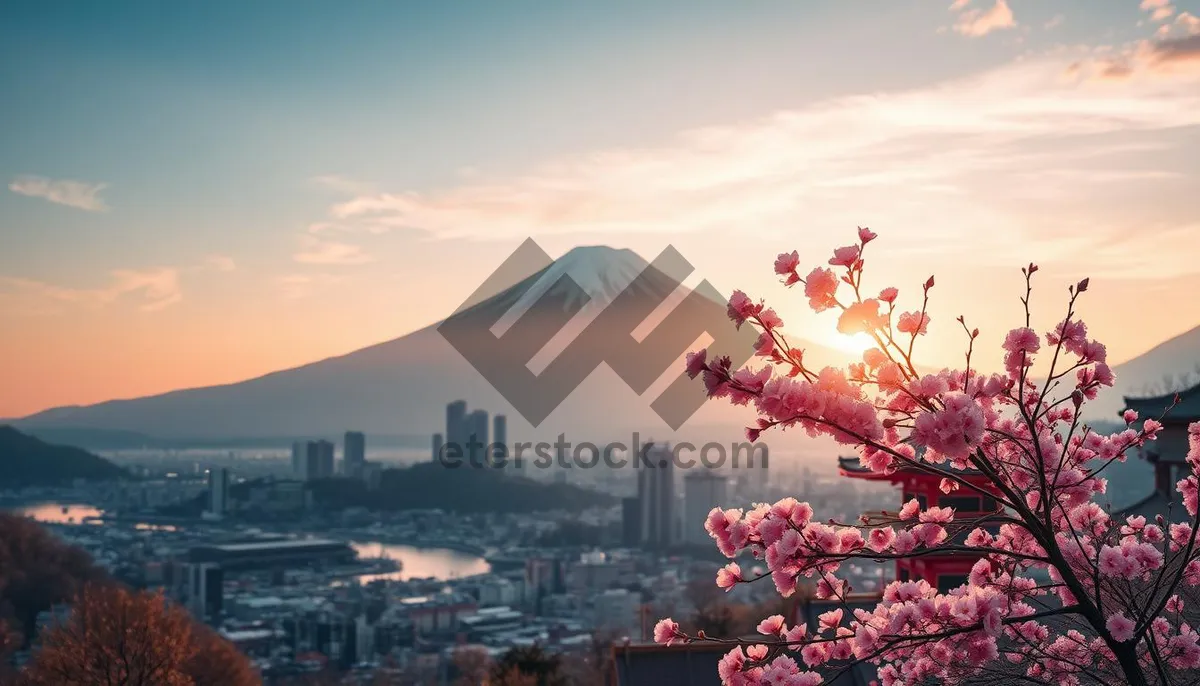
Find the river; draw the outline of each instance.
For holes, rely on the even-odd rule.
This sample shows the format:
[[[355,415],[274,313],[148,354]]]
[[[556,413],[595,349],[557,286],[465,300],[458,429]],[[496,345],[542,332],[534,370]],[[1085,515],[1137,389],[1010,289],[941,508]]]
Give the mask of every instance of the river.
[[[484,558],[468,553],[449,549],[433,548],[423,548],[404,545],[384,544],[378,542],[360,541],[350,543],[362,559],[386,557],[399,563],[401,568],[396,572],[358,576],[359,582],[366,583],[376,580],[403,580],[427,578],[445,580],[487,573],[490,569],[490,565]]]
[[[482,574],[490,571],[490,565],[484,558],[467,552],[440,548],[427,548],[404,545],[386,544],[376,541],[355,541],[350,544],[362,559],[386,557],[399,563],[400,569],[394,572],[363,575],[357,578],[364,583],[382,579],[403,581],[411,579],[431,578],[445,580]],[[40,522],[54,524],[102,524],[103,510],[87,504],[41,503],[14,507],[14,511],[33,518]],[[136,529],[175,531],[175,526],[138,523]]]

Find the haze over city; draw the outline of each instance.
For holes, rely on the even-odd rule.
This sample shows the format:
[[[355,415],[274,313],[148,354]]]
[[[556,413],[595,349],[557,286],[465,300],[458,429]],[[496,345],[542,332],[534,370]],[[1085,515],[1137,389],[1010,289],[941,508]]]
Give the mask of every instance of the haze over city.
[[[1200,677],[1200,415],[1200,0],[845,0],[542,2],[4,0],[0,19],[0,686],[151,684],[186,686],[913,686],[998,684],[1184,686]]]

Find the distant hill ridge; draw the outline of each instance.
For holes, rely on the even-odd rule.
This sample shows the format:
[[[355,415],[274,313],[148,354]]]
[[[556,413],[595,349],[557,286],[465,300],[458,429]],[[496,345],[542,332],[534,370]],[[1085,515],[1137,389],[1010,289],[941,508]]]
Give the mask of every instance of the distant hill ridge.
[[[22,430],[79,429],[132,432],[164,440],[204,440],[289,436],[337,435],[351,427],[371,434],[425,436],[444,430],[445,403],[463,398],[471,407],[509,416],[509,440],[551,439],[560,432],[590,441],[613,440],[634,430],[664,438],[671,430],[649,407],[651,398],[640,399],[614,372],[602,366],[537,429],[547,431],[538,435],[494,388],[444,339],[434,323],[415,332],[342,355],[235,383],[174,391],[148,397],[50,409],[13,422]],[[580,298],[562,287],[559,278],[568,274],[589,297],[586,312],[610,304],[649,264],[633,251],[599,246],[578,247],[515,284],[470,306],[500,313],[523,310],[521,305],[536,297],[538,303],[521,314],[522,330],[563,329],[561,312],[579,303]],[[689,423],[727,426],[738,435],[749,418],[724,403],[709,403]],[[679,295],[670,279],[657,278],[635,292],[640,296],[669,300]],[[803,344],[810,359],[837,359],[845,356],[817,345]]]
[[[1117,365],[1113,369],[1117,379],[1113,389],[1104,389],[1096,399],[1085,405],[1085,415],[1112,420],[1124,409],[1123,397],[1153,397],[1184,389],[1200,382],[1200,325],[1155,346],[1143,354]]]
[[[273,437],[337,436],[350,427],[376,435],[421,437],[444,430],[444,403],[463,398],[472,407],[509,415],[509,440],[541,440],[563,432],[579,440],[606,442],[634,430],[665,440],[710,440],[716,436],[739,435],[754,413],[722,402],[707,403],[683,428],[706,427],[706,436],[674,436],[649,408],[650,397],[638,398],[612,371],[601,366],[535,432],[432,325],[406,335],[342,355],[231,384],[180,390],[154,396],[50,409],[13,422],[18,428],[68,442],[80,442],[49,430],[84,430],[118,433],[88,435],[88,445],[165,445]],[[559,329],[562,309],[579,302],[577,296],[563,291],[557,280],[567,274],[587,293],[595,307],[609,304],[648,264],[633,251],[602,246],[576,247],[542,269],[488,297],[483,295],[470,306],[502,312],[517,311],[534,296],[542,299],[524,314]],[[1114,367],[1118,383],[1084,408],[1087,418],[1114,420],[1123,407],[1122,396],[1158,395],[1167,377],[1178,383],[1179,376],[1194,373],[1200,363],[1200,327],[1196,327]],[[796,340],[810,366],[844,365],[851,356],[807,341]],[[659,298],[663,287],[655,281],[644,295]]]
[[[123,469],[103,458],[76,447],[49,444],[19,431],[11,426],[0,426],[0,487],[15,488],[30,486],[51,486],[71,483],[74,479],[97,480],[117,479],[128,475]]]

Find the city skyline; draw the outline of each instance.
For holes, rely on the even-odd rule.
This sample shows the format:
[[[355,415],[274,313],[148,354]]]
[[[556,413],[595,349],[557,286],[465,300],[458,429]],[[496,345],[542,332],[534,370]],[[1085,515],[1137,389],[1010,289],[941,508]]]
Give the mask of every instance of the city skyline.
[[[927,364],[958,362],[962,343],[951,321],[964,312],[997,341],[1018,314],[1019,265],[1041,264],[1034,314],[1045,323],[1058,312],[1057,292],[1086,275],[1093,281],[1081,314],[1118,363],[1200,323],[1200,303],[1171,296],[1200,287],[1194,254],[1184,248],[1200,240],[1188,200],[1199,191],[1195,166],[1200,118],[1200,8],[1194,3],[972,1],[904,3],[865,11],[831,2],[768,4],[752,11],[715,3],[663,3],[609,14],[591,9],[477,5],[470,24],[438,8],[308,8],[290,15],[218,4],[204,17],[133,3],[61,14],[34,2],[5,5],[0,28],[0,86],[15,104],[0,138],[0,237],[0,314],[15,327],[0,340],[1,417],[18,417],[47,408],[227,383],[337,355],[410,332],[443,319],[523,239],[532,235],[555,256],[581,244],[625,246],[648,258],[675,244],[717,288],[771,298],[788,324],[818,322],[765,271],[779,251],[798,249],[814,265],[856,224],[875,227],[890,257],[874,273],[912,298],[919,284],[893,280],[900,274],[933,273],[950,287],[936,294]],[[821,332],[813,342],[853,352],[858,345]],[[85,96],[90,108],[63,106]]]

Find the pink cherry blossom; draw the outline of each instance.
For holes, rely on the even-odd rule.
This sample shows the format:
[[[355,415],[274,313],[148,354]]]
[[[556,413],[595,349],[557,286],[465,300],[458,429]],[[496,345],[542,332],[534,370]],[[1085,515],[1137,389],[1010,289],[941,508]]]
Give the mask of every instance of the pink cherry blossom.
[[[1106,622],[1106,627],[1113,639],[1119,642],[1124,642],[1130,640],[1133,636],[1135,626],[1133,622],[1120,611],[1109,616]]]
[[[1004,350],[1011,353],[1022,352],[1030,354],[1036,353],[1040,348],[1040,339],[1035,331],[1027,327],[1021,327],[1009,331],[1002,346]]]
[[[809,504],[790,497],[741,509],[713,508],[704,525],[723,556],[754,561],[753,578],[769,576],[777,593],[788,598],[803,587],[828,606],[814,624],[788,627],[782,614],[761,621],[758,640],[740,640],[719,660],[717,673],[726,686],[819,684],[822,674],[862,660],[873,663],[884,686],[924,683],[962,683],[995,669],[1042,683],[1156,683],[1161,670],[1179,670],[1179,683],[1200,682],[1200,639],[1186,594],[1200,587],[1200,548],[1194,523],[1200,509],[1200,421],[1188,428],[1188,449],[1175,485],[1181,505],[1157,517],[1111,515],[1108,478],[1124,478],[1108,468],[1176,429],[1128,410],[1120,415],[1126,426],[1110,434],[1088,426],[1089,404],[1116,381],[1105,348],[1076,316],[1076,298],[1088,290],[1086,279],[1072,287],[1069,312],[1042,339],[1031,325],[1033,312],[1006,334],[997,356],[1004,373],[993,373],[978,332],[959,319],[972,354],[968,367],[931,372],[916,367],[914,348],[931,323],[925,313],[934,279],[924,281],[922,309],[895,315],[896,288],[867,299],[862,247],[877,236],[864,229],[856,245],[839,248],[830,262],[844,273],[818,266],[804,278],[806,299],[816,312],[837,308],[840,332],[871,331],[876,345],[845,367],[812,368],[799,349],[791,349],[775,311],[737,291],[728,308],[733,321],[757,329],[759,353],[769,359],[768,367],[734,369],[728,356],[712,359],[702,350],[687,356],[688,376],[702,376],[708,395],[752,408],[757,416],[745,431],[753,442],[764,432],[787,431],[835,442],[874,478],[899,484],[929,501],[906,496],[898,512],[875,510],[848,524],[844,512],[818,517]],[[943,591],[923,579],[887,580],[874,606],[844,605],[865,569],[904,570],[921,576],[928,562],[948,553],[969,568],[965,581]],[[656,642],[715,641],[706,635],[685,636],[669,618],[655,626]],[[731,561],[716,573],[716,585],[726,591],[747,580],[739,563]],[[958,512],[939,501],[952,494],[955,499],[987,498],[990,513]],[[775,270],[793,283],[800,252],[780,254]],[[911,476],[924,472],[938,490],[923,492]],[[1022,270],[1030,288],[1036,264]],[[1180,449],[1178,441],[1155,452]]]
[[[797,268],[799,263],[799,255],[798,251],[793,251],[789,253],[780,253],[777,258],[774,264],[775,273],[779,275],[787,275],[794,272]]]
[[[816,312],[821,312],[837,305],[836,295],[839,284],[838,279],[831,269],[818,267],[812,270],[805,279],[805,294],[809,299],[809,305]]]
[[[927,333],[927,328],[931,319],[928,314],[920,312],[907,312],[900,315],[897,324],[897,330],[903,333],[917,335],[923,335]]]
[[[843,610],[838,608],[822,614],[817,618],[823,631],[828,631],[837,628],[841,623],[843,616]]]
[[[748,318],[757,314],[761,311],[763,305],[754,303],[743,291],[735,290],[728,301],[727,310],[728,317],[732,320],[740,327]]]
[[[943,398],[944,407],[939,411],[923,413],[917,417],[913,431],[913,440],[949,457],[965,457],[981,440],[985,426],[985,419],[982,409],[976,401],[963,393],[947,393]]]
[[[742,572],[739,565],[735,561],[718,570],[716,584],[727,592],[743,580]]]
[[[851,267],[858,259],[860,252],[860,248],[857,244],[838,248],[834,251],[834,255],[829,261],[829,265],[836,266]]]
[[[656,643],[670,645],[681,637],[681,633],[678,624],[669,618],[665,618],[656,623],[654,630],[654,639]]]
[[[688,353],[686,357],[686,372],[689,378],[693,379],[703,371],[706,367],[707,349],[702,349],[698,351]]]
[[[760,634],[767,635],[780,635],[787,632],[782,615],[774,615],[761,621],[757,626],[757,630]]]
[[[895,530],[890,527],[874,528],[870,533],[868,539],[868,546],[873,550],[877,552],[882,552],[888,549],[894,541],[896,536]]]
[[[884,319],[879,312],[879,301],[872,299],[851,304],[840,316],[837,325],[838,331],[845,334],[850,334],[868,331],[879,328],[884,324]]]

